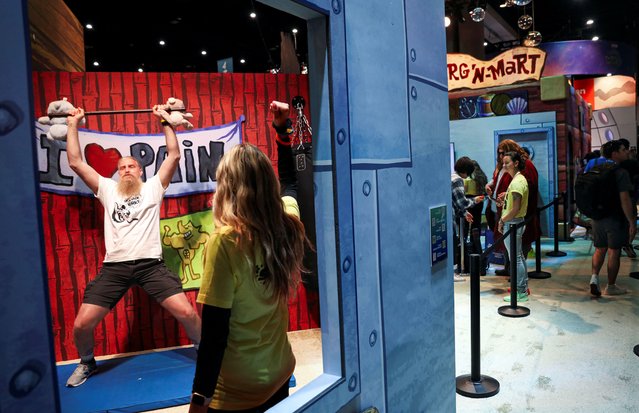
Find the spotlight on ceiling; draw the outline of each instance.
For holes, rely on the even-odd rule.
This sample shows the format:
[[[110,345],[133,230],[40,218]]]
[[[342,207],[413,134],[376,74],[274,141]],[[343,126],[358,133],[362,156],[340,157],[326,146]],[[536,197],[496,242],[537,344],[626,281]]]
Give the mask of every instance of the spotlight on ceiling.
[[[488,42],[484,42],[483,44],[484,46],[488,46]]]
[[[93,66],[97,67],[98,65],[99,67],[99,62],[98,61],[94,61],[93,64]]]
[[[607,73],[606,76],[608,77],[612,76],[612,73]]]
[[[88,22],[85,26],[85,28],[89,30],[93,29],[93,25],[89,23]]]
[[[201,53],[201,55],[207,55],[207,51],[206,50],[202,50]]]
[[[599,36],[594,36],[592,39],[592,41],[598,41],[599,40]]]
[[[159,45],[164,46],[166,44],[164,40],[160,40],[159,43]]]
[[[298,29],[294,28],[291,30],[293,34],[297,34],[298,33]]]
[[[252,12],[249,14],[250,18],[255,19],[257,16],[258,15],[254,12]]]
[[[141,68],[141,67],[136,70],[139,72],[143,72],[144,71],[143,68]]]
[[[246,60],[242,58],[241,60],[240,58],[240,63],[242,64],[246,63]]]
[[[444,19],[445,27],[449,27],[451,23],[451,19],[447,16],[446,15]]]
[[[593,19],[589,19],[586,21],[586,25],[591,25],[595,22],[594,21]]]

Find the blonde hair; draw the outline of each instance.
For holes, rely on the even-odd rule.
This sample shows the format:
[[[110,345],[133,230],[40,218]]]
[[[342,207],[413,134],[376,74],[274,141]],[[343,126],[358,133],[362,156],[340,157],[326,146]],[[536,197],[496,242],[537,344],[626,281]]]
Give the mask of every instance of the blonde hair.
[[[296,291],[301,272],[305,270],[302,263],[305,246],[308,242],[303,225],[299,219],[285,212],[280,193],[280,186],[269,158],[255,146],[247,143],[243,143],[234,147],[223,156],[216,172],[217,188],[213,203],[214,217],[218,225],[226,225],[232,227],[238,236],[237,246],[246,254],[253,255],[254,247],[259,246],[263,251],[265,266],[268,272],[264,282],[279,299],[286,300],[292,292]]]

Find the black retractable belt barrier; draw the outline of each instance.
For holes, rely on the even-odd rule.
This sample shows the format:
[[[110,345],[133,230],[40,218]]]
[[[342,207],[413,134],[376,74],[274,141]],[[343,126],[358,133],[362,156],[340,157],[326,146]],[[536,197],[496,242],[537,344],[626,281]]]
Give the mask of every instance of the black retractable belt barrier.
[[[554,205],[554,251],[551,251],[546,254],[547,256],[556,257],[562,257],[567,255],[564,251],[559,251],[558,246],[558,214],[559,198],[555,197],[553,201]]]
[[[456,378],[456,392],[463,396],[474,398],[485,398],[490,397],[498,393],[500,386],[498,381],[491,377],[480,374],[480,307],[479,303],[480,297],[480,267],[481,255],[477,254],[471,254],[470,259],[470,295],[471,327],[470,331],[471,339],[471,374],[461,375]]]
[[[511,293],[510,300],[510,305],[506,306],[502,306],[498,308],[498,313],[503,316],[508,317],[524,317],[530,315],[530,309],[525,307],[517,306],[517,259],[521,251],[517,251],[516,235],[517,227],[525,224],[521,223],[519,224],[510,224],[508,230],[504,235],[505,238],[510,233],[510,250],[513,254],[510,258],[510,285]]]

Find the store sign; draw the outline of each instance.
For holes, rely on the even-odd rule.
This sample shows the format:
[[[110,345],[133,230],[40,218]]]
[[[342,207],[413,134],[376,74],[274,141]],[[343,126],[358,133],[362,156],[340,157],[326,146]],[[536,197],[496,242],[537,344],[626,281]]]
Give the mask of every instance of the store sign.
[[[461,54],[447,54],[448,91],[463,89],[477,89],[512,84],[532,80],[539,80],[545,63],[546,53],[538,48],[518,47],[503,53],[489,61],[481,61],[469,55]]]

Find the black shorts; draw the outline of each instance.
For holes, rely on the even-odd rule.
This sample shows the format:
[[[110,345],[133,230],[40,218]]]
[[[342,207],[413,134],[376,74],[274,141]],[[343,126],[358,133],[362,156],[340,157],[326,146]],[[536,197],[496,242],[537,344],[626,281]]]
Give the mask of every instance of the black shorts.
[[[137,284],[159,303],[171,296],[183,292],[181,281],[178,276],[170,271],[165,265],[163,260],[150,258],[121,262],[105,262],[95,279],[88,283],[84,293],[83,303],[92,304],[112,309],[133,284]]]

